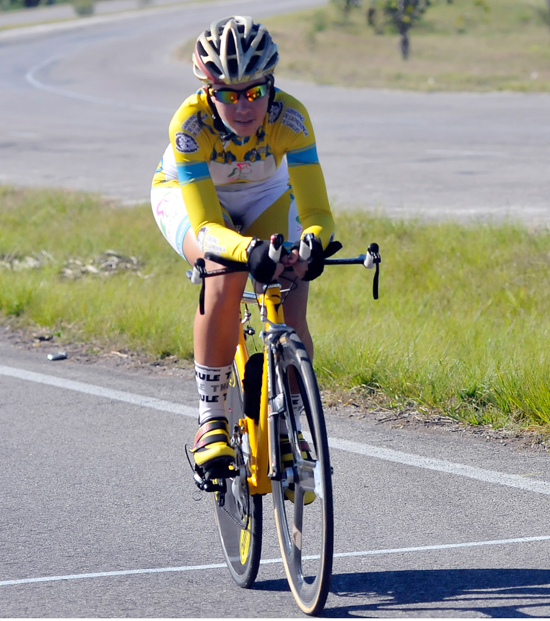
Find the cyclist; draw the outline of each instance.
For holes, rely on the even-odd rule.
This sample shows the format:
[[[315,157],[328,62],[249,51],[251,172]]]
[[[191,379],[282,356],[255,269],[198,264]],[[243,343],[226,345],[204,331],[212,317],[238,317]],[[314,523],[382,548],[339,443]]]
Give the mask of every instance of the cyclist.
[[[194,73],[204,84],[196,93],[187,98],[176,112],[169,126],[170,142],[154,175],[151,193],[152,208],[157,224],[172,247],[192,265],[208,251],[226,259],[249,263],[251,276],[259,283],[269,283],[286,268],[294,268],[296,282],[285,301],[285,319],[296,331],[312,356],[313,346],[306,319],[309,281],[322,274],[324,263],[324,252],[332,238],[334,227],[323,175],[318,160],[314,134],[307,111],[295,98],[275,87],[273,73],[279,58],[278,49],[266,28],[249,17],[233,16],[215,22],[198,37],[192,58]],[[194,347],[196,378],[199,396],[199,427],[192,450],[196,464],[208,476],[215,477],[234,460],[234,451],[230,446],[225,401],[238,339],[240,302],[247,278],[246,273],[232,273],[210,280],[206,291],[204,316],[197,311],[194,324]],[[270,235],[281,232],[288,242],[298,242],[306,232],[316,235],[309,263],[300,261],[295,247],[276,264],[268,255]],[[207,269],[221,267],[215,263],[206,261]]]

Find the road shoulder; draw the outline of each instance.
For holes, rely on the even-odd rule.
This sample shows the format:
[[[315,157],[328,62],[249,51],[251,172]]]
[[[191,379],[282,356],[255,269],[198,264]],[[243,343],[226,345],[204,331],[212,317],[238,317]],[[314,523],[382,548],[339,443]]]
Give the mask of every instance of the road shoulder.
[[[550,453],[550,438],[538,430],[522,430],[518,428],[495,429],[488,425],[468,425],[437,412],[421,411],[412,405],[403,408],[383,407],[378,403],[356,392],[338,393],[323,391],[323,405],[327,417],[359,423],[367,423],[381,429],[437,437],[449,438],[453,437],[484,445],[498,446],[513,451],[532,453]],[[0,329],[0,351],[10,348],[34,354],[36,359],[46,363],[48,354],[62,351],[68,355],[66,360],[51,363],[53,368],[59,369],[59,365],[87,365],[105,371],[109,369],[143,377],[172,378],[192,383],[194,374],[192,361],[179,359],[173,355],[159,360],[147,354],[124,349],[116,350],[106,348],[97,343],[61,343],[55,335],[43,330],[29,330],[3,325]]]

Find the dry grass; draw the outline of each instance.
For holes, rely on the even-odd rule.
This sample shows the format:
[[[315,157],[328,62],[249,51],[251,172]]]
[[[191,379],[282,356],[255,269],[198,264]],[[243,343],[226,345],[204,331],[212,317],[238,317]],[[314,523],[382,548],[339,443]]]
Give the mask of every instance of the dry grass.
[[[488,0],[490,10],[488,14],[477,8],[472,0],[455,0],[451,6],[440,1],[428,11],[423,22],[411,32],[411,57],[406,61],[401,59],[398,47],[399,36],[387,29],[384,34],[377,34],[367,25],[364,10],[354,10],[346,20],[331,2],[325,8],[296,13],[291,20],[286,15],[265,20],[280,48],[281,59],[277,72],[281,76],[327,84],[338,84],[355,87],[394,88],[417,90],[464,90],[473,91],[514,90],[534,92],[550,91],[550,31],[543,18],[546,3],[542,0]]]

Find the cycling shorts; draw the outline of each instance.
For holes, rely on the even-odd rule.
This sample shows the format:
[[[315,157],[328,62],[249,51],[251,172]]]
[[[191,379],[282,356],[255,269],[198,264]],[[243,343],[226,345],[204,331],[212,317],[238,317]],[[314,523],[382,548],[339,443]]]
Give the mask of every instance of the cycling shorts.
[[[299,240],[303,231],[299,218],[295,200],[290,188],[276,200],[261,210],[253,221],[243,226],[242,222],[236,215],[232,218],[228,211],[222,206],[223,217],[226,227],[230,228],[245,236],[251,236],[267,240],[275,233],[282,233],[286,242],[292,243]],[[191,225],[180,188],[172,186],[156,186],[151,189],[151,203],[154,216],[158,226],[166,239],[178,254],[186,259],[183,250],[183,242],[185,235],[191,230]]]

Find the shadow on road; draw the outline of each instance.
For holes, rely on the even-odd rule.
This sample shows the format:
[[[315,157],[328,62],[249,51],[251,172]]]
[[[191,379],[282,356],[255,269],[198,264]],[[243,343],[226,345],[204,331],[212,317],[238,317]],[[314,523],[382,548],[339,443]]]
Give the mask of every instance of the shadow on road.
[[[331,590],[340,600],[340,604],[325,611],[325,617],[353,616],[357,613],[373,612],[375,616],[384,611],[390,613],[405,612],[409,615],[414,612],[419,616],[428,611],[434,616],[455,616],[457,612],[478,613],[494,618],[511,617],[531,617],[524,609],[532,607],[545,608],[550,612],[550,570],[511,569],[474,569],[470,570],[431,570],[344,574],[333,575]],[[359,597],[368,597],[373,602],[356,604],[349,601]]]
[[[481,615],[496,618],[547,617],[550,613],[550,570],[508,569],[474,569],[470,570],[431,570],[338,574],[333,576],[329,601],[322,617],[393,616],[400,613],[410,616],[424,617],[428,615],[436,617],[476,616]],[[285,579],[258,581],[254,589],[267,591],[290,591]]]

